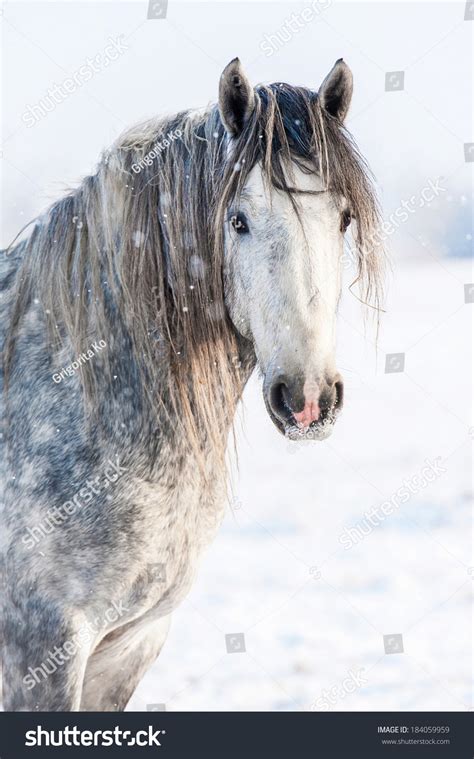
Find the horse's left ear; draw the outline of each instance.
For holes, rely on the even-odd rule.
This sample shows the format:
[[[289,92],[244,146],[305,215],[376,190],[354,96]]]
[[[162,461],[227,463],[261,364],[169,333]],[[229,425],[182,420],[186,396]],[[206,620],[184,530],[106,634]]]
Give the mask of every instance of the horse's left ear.
[[[324,107],[328,113],[343,122],[348,112],[352,97],[353,87],[353,79],[351,70],[342,58],[337,60],[332,69],[324,80],[319,90],[319,97],[322,107]]]
[[[239,59],[235,57],[226,67],[221,76],[219,86],[219,110],[222,121],[228,133],[234,137],[238,136],[242,131],[254,108],[254,92],[244,72]]]

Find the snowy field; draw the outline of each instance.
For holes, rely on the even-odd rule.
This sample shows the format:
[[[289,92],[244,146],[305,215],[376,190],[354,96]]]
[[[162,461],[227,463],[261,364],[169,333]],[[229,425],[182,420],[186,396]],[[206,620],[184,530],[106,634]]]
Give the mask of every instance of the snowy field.
[[[294,444],[279,436],[266,416],[257,378],[246,388],[244,421],[238,436],[240,474],[235,477],[235,499],[217,539],[205,556],[195,588],[174,617],[169,638],[159,660],[141,684],[129,708],[142,710],[148,704],[165,703],[169,710],[460,710],[471,706],[472,628],[469,615],[474,575],[470,530],[470,352],[471,306],[464,303],[463,283],[473,279],[467,262],[428,260],[396,271],[380,337],[377,372],[374,347],[364,338],[359,306],[347,293],[341,310],[339,364],[346,378],[346,407],[329,441]],[[376,526],[351,547],[340,540],[346,529],[361,523],[368,510]],[[392,498],[405,482],[414,493],[385,518],[379,506]],[[384,373],[385,353],[405,352],[405,372]],[[244,632],[246,652],[226,653],[225,634]],[[383,635],[402,634],[404,653],[385,654]],[[416,480],[428,460],[436,465],[432,483]]]
[[[189,3],[169,0],[166,19],[146,20],[147,2],[5,2],[2,23],[7,76],[3,80],[2,189],[3,245],[7,245],[23,224],[94,168],[98,154],[128,126],[150,116],[215,101],[220,71],[237,54],[253,82],[287,81],[316,88],[341,55],[354,71],[355,90],[348,125],[378,178],[385,220],[410,201],[410,213],[389,235],[393,271],[376,351],[373,328],[364,329],[363,308],[347,290],[352,271],[347,271],[339,322],[338,353],[346,390],[345,408],[331,438],[321,443],[290,443],[279,435],[266,415],[257,377],[249,383],[237,427],[239,471],[233,466],[233,501],[217,538],[204,557],[192,592],[174,616],[170,634],[160,658],[141,683],[129,707],[134,710],[165,704],[168,710],[454,710],[470,708],[473,627],[469,612],[474,574],[470,513],[471,387],[472,304],[465,303],[464,284],[474,282],[467,255],[472,247],[472,162],[464,144],[472,140],[472,43],[464,17],[465,2],[321,2],[319,13],[280,43],[292,12],[302,12],[309,2]],[[60,84],[121,34],[128,48],[30,127],[24,120],[54,83]],[[385,372],[386,354],[404,354],[404,370]],[[399,91],[386,90],[387,74],[403,71],[405,78],[394,77]],[[421,202],[424,189],[439,187],[431,203]],[[245,651],[226,652],[226,634]],[[402,369],[401,357],[394,357],[388,368]],[[261,45],[276,38],[271,56]]]

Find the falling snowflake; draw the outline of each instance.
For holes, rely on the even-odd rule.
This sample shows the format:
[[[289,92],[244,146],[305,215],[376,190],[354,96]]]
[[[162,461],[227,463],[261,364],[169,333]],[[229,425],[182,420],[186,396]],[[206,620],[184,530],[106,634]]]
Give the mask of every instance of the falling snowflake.
[[[143,244],[145,240],[145,236],[141,231],[137,230],[135,230],[132,235],[132,238],[133,244],[135,248],[139,248]]]
[[[201,279],[204,277],[206,268],[205,264],[203,260],[200,256],[196,255],[192,255],[190,259],[189,266],[189,272],[191,277],[195,279]]]

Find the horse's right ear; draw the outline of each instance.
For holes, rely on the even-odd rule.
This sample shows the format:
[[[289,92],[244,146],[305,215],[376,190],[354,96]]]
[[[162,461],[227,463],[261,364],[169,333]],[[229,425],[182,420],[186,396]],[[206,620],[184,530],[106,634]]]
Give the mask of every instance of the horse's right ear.
[[[239,58],[234,58],[226,67],[221,76],[219,86],[219,110],[222,122],[229,134],[233,137],[237,137],[242,131],[254,108],[254,91],[244,73]]]

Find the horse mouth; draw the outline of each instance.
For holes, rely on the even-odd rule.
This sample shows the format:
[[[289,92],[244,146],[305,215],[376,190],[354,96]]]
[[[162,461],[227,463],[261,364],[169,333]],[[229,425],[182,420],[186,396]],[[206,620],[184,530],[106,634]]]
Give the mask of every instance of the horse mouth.
[[[310,441],[308,440],[322,441],[328,438],[332,433],[337,419],[340,413],[340,409],[334,408],[329,409],[320,420],[311,422],[311,425],[305,427],[297,423],[290,408],[285,403],[285,413],[282,418],[277,417],[273,412],[269,404],[265,401],[269,416],[275,426],[282,435],[289,440],[294,441]]]
[[[329,415],[321,422],[313,422],[307,427],[301,427],[300,425],[294,424],[287,425],[284,430],[285,437],[292,441],[309,440],[313,440],[322,441],[328,438],[332,433],[335,424],[337,413]]]

